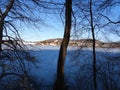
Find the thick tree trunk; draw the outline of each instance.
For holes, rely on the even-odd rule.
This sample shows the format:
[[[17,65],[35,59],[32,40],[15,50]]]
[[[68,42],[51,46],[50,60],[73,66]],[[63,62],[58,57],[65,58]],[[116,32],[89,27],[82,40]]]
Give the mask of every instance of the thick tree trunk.
[[[2,43],[3,31],[3,20],[0,20],[0,53],[2,50]]]
[[[69,43],[71,28],[71,22],[72,16],[71,18],[72,10],[72,0],[66,0],[66,4],[65,17],[65,30],[63,40],[61,45],[58,59],[57,74],[57,78],[54,86],[54,90],[65,90],[66,86],[65,88],[64,74],[64,66],[65,60],[67,49],[68,43]]]
[[[91,25],[91,29],[93,41],[93,78],[94,90],[97,90],[97,82],[96,69],[96,55],[95,42],[95,38],[94,29],[93,18],[92,5],[92,0],[90,0],[90,17]]]

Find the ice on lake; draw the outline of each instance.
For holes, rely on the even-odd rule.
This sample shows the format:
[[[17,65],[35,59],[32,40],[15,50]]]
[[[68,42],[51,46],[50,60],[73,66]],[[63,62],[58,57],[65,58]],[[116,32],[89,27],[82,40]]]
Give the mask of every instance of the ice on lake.
[[[36,64],[37,68],[33,66],[33,67],[30,72],[32,76],[34,76],[37,80],[39,82],[43,85],[53,85],[54,81],[55,81],[56,77],[57,61],[59,53],[59,48],[61,47],[55,46],[28,46],[29,50],[31,54],[31,55],[35,56],[37,61]],[[77,77],[78,78],[81,80],[83,78],[79,77],[81,76],[85,78],[90,78],[91,81],[92,79],[92,64],[93,60],[92,53],[92,48],[87,48],[79,49],[79,51],[77,47],[68,47],[68,50],[65,65],[65,73],[66,81],[69,77],[68,83],[74,86],[77,86],[76,81]],[[113,65],[113,60],[115,65],[117,62],[117,66],[113,66],[109,67],[112,68],[113,72],[119,70],[120,66],[118,66],[120,62],[120,48],[109,49],[105,48],[98,48],[96,49],[97,53],[96,55],[97,57],[97,64],[100,69],[101,67],[101,70],[105,69],[104,72],[105,73],[109,72],[107,71],[108,67],[108,61],[112,61],[110,62],[109,63],[111,65]],[[89,81],[88,83],[90,83]],[[83,88],[82,90],[84,90]]]

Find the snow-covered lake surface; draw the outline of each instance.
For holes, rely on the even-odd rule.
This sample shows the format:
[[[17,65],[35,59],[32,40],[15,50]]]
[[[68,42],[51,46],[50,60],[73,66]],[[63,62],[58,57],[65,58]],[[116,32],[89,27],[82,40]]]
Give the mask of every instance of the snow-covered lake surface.
[[[78,87],[77,85],[78,83],[80,84],[79,87],[80,87],[78,90],[81,88],[80,86],[81,85],[86,81],[83,80],[83,83],[81,83],[80,79],[81,81],[84,78],[89,79],[87,84],[91,84],[90,82],[92,75],[92,48],[84,48],[79,50],[75,47],[68,47],[68,50],[65,65],[65,76],[68,84]],[[31,54],[31,55],[35,56],[37,61],[36,64],[37,68],[33,67],[30,72],[32,76],[34,76],[36,80],[44,86],[45,85],[53,85],[54,82],[56,78],[57,60],[58,59],[59,49],[61,47],[55,46],[28,46],[29,50]],[[102,68],[100,69],[104,71],[104,73],[108,73],[108,69],[110,68],[110,72],[112,67],[113,72],[116,71],[120,70],[120,48],[109,49],[105,48],[98,48],[96,49],[97,53],[97,62],[98,68]],[[110,66],[111,64],[112,66],[108,68],[108,62]],[[83,86],[81,90],[85,90]],[[79,80],[80,82],[76,82],[77,79],[77,81]],[[112,64],[117,64],[117,66],[115,65]],[[113,74],[111,75],[113,75],[112,77],[115,75]],[[120,82],[120,80],[117,81]],[[93,90],[91,89],[90,89],[88,90]],[[82,78],[80,77],[84,77]],[[100,85],[98,86],[100,87]],[[102,89],[98,89],[100,90]],[[110,61],[112,62],[109,62]],[[106,70],[103,70],[104,69]]]

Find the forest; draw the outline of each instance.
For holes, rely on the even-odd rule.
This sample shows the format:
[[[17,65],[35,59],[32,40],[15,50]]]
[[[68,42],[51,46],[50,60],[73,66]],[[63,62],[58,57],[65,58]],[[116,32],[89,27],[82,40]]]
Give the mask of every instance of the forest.
[[[120,90],[120,30],[120,0],[0,0],[0,90]],[[49,28],[50,20],[58,19],[54,22],[53,26],[58,22],[63,30],[63,36],[61,39],[51,40],[42,41],[35,44],[26,44],[24,39],[22,38],[23,32],[26,27],[29,32],[32,32],[29,30],[39,30],[42,25]]]

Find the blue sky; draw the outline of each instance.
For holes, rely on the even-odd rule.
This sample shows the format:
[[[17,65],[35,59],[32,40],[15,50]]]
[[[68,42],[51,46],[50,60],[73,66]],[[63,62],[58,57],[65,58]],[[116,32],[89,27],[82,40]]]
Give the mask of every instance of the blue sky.
[[[57,38],[62,38],[63,34],[63,29],[58,28],[57,30],[57,27],[51,28],[53,27],[45,27],[43,26],[38,30],[29,29],[29,31],[26,30],[24,31],[22,33],[22,38],[27,41],[39,41],[48,39]],[[23,33],[24,32],[24,35]]]
[[[46,18],[45,21],[46,25],[42,25],[42,24],[39,25],[39,29],[32,28],[28,26],[25,26],[23,31],[21,33],[22,38],[27,41],[40,41],[48,39],[57,38],[62,38],[64,33],[64,28],[62,22],[60,21],[60,17],[59,17],[55,15],[50,15],[49,18],[46,14]],[[116,18],[120,17],[117,15],[120,11],[120,9],[119,9],[120,7],[117,7],[111,12],[113,13],[108,14],[112,17],[111,18],[116,20]],[[109,34],[108,36],[110,40],[115,41],[120,41],[120,37],[117,36],[112,34]],[[101,35],[100,34],[98,38],[103,41],[106,41],[107,39]],[[83,36],[84,39],[84,37],[86,38],[87,36]]]
[[[39,24],[39,27],[38,25],[39,28],[32,28],[28,26],[25,26],[24,30],[25,28],[25,30],[21,32],[21,35],[24,40],[29,41],[40,41],[48,39],[57,38],[62,38],[63,37],[64,29],[62,22],[61,23],[60,18],[55,15],[50,15],[52,16],[47,17],[49,16],[46,16],[45,22],[45,26],[44,24]]]

